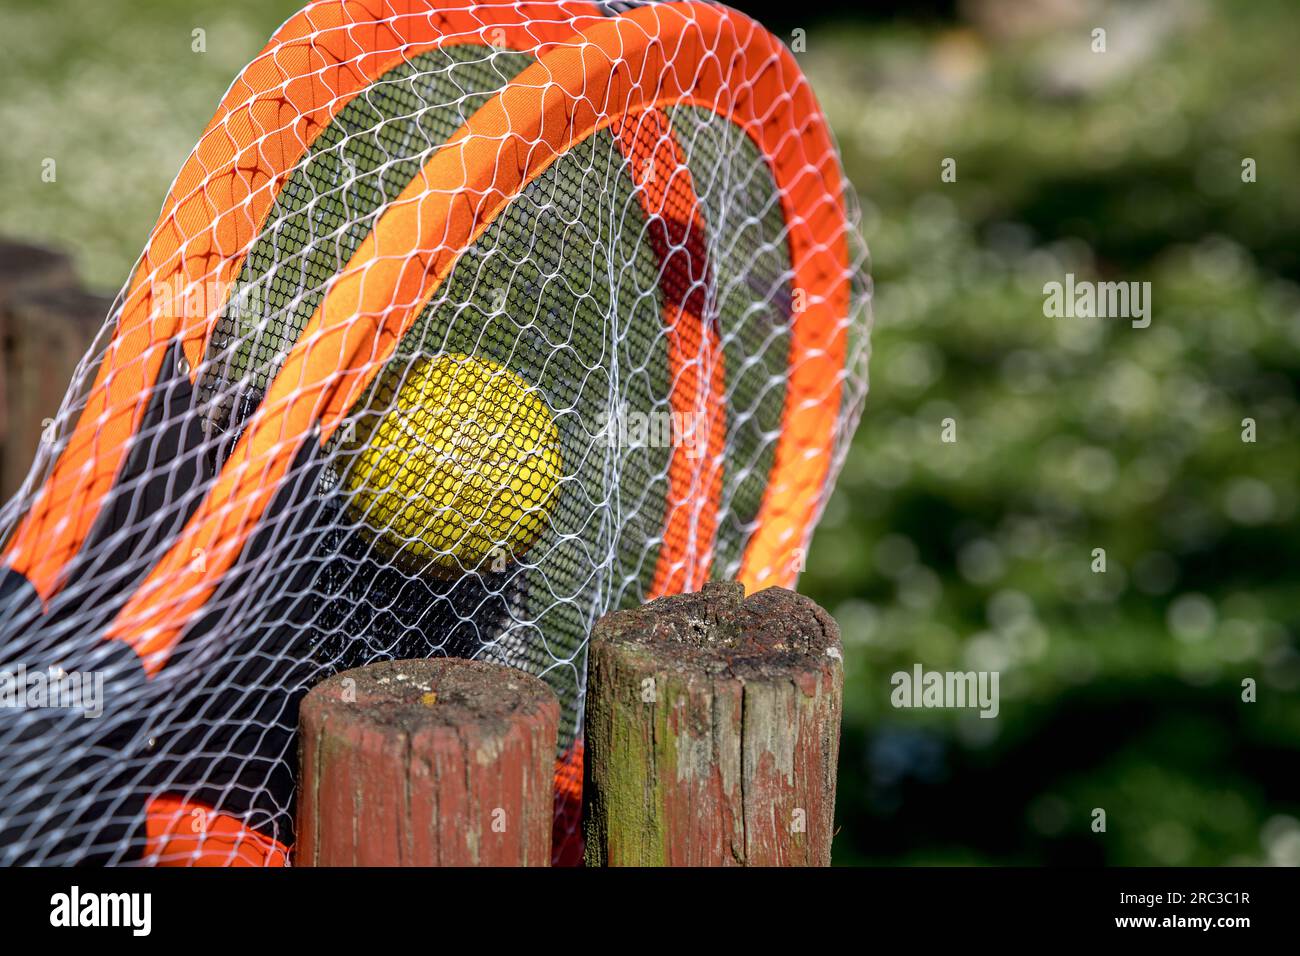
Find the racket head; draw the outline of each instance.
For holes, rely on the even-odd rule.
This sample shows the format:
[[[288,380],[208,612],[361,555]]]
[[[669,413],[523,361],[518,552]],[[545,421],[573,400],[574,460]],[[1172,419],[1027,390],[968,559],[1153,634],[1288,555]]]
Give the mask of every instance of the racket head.
[[[78,840],[44,858],[73,859],[88,847],[165,862],[282,862],[292,842],[294,704],[311,684],[341,668],[394,657],[451,653],[492,658],[543,676],[564,705],[557,773],[557,833],[572,833],[579,801],[585,638],[599,614],[720,578],[740,578],[749,588],[791,583],[859,415],[866,387],[870,296],[856,210],[816,100],[792,55],[752,20],[717,5],[488,4],[316,2],[288,22],[234,85],[179,178],[148,247],[59,419],[64,434],[8,512],[5,592],[14,612],[4,646],[97,662],[111,647],[137,686],[112,738],[123,773],[112,783],[51,784],[53,808],[129,794],[114,815],[146,823],[129,837],[77,821]],[[557,447],[553,502],[530,541],[497,567],[401,547],[423,536],[389,516],[357,515],[357,433],[433,360],[466,355],[512,376],[551,413]],[[501,471],[484,464],[484,513],[503,515]],[[199,807],[215,838],[197,847],[180,826]],[[187,292],[206,284],[213,292],[190,311]]]

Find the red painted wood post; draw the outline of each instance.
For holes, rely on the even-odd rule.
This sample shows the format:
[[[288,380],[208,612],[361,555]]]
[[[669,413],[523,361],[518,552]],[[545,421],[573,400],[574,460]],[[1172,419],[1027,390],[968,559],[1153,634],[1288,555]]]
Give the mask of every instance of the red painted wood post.
[[[558,700],[541,680],[503,665],[456,659],[382,662],[336,675],[311,690],[300,710],[300,791],[295,866],[549,865],[553,811],[553,776],[559,717]]]
[[[714,583],[695,594],[662,598],[637,609],[609,613],[596,624],[591,640],[586,715],[586,859],[588,865],[830,865],[844,663],[838,628],[831,616],[807,598],[783,589],[771,588],[745,599],[740,584]]]

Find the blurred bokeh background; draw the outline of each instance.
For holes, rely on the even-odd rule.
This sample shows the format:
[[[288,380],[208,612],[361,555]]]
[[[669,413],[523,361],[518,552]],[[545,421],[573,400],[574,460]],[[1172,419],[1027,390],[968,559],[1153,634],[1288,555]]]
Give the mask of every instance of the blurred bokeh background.
[[[861,197],[876,289],[871,392],[858,436],[816,539],[801,588],[832,610],[843,628],[848,669],[835,859],[850,863],[1300,864],[1300,536],[1297,531],[1300,340],[1300,11],[1291,0],[1102,3],[1085,0],[967,0],[963,2],[823,4],[815,17],[794,5],[733,4],[758,15],[783,39],[807,38],[799,55],[840,141],[847,171]],[[175,174],[234,76],[298,4],[289,0],[0,0],[0,235],[68,250],[87,285],[111,295],[127,276]],[[927,669],[1000,671],[1000,717],[984,721],[974,712],[891,708],[889,675],[918,663]],[[1044,318],[1042,285],[1066,276],[1152,283],[1153,321],[1143,330],[1117,320]],[[41,158],[58,157],[58,181],[41,182]],[[940,442],[942,419],[958,421],[958,442]],[[1092,832],[1093,808],[1107,810],[1107,832]],[[1106,29],[1107,52],[1092,52],[1092,30]],[[944,159],[956,159],[956,183],[940,180]],[[206,53],[191,51],[193,29],[206,30]],[[1257,701],[1242,702],[1244,679],[1257,682]],[[1095,548],[1107,552],[1106,573],[1092,571]],[[1241,181],[1245,158],[1256,161],[1256,182]],[[1255,421],[1255,442],[1242,441],[1243,419]]]

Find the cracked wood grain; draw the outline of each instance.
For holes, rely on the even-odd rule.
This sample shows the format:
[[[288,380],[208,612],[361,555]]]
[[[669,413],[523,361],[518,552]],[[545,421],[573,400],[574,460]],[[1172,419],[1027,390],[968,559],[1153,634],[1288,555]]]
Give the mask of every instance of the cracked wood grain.
[[[710,583],[700,593],[663,598],[637,609],[614,612],[599,620],[592,635],[586,715],[586,855],[588,865],[829,865],[842,702],[843,658],[838,628],[832,617],[810,600],[787,590],[771,588],[746,598],[739,583]]]
[[[314,688],[301,704],[300,765],[303,769],[294,864],[309,866],[380,866],[549,865],[553,810],[553,773],[560,707],[552,691],[539,679],[502,665],[457,659],[382,662],[336,675]]]

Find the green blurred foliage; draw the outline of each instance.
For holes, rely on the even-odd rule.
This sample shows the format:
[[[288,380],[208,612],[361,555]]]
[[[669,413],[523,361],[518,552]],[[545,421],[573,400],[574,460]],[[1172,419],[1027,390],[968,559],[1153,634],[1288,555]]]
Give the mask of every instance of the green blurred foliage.
[[[159,214],[170,184],[211,118],[222,95],[279,24],[302,4],[289,0],[0,0],[0,184],[0,233],[70,250],[88,283],[114,292],[124,283]],[[58,177],[52,184],[41,181],[43,159],[54,158]],[[205,52],[194,53],[194,30],[201,30]]]
[[[844,629],[847,674],[836,849],[838,863],[1300,863],[1300,682],[1297,502],[1300,342],[1300,87],[1294,81],[1300,14],[1289,0],[1073,5],[1034,0],[967,0],[955,15],[810,25],[803,63],[840,140],[849,177],[861,194],[876,291],[871,393],[858,435],[814,543],[801,587],[834,612]],[[0,232],[71,248],[91,283],[114,289],[125,279],[174,176],[233,77],[296,6],[292,0],[143,0],[100,2],[2,0],[0,40]],[[998,670],[1001,714],[891,708],[889,675],[921,662],[927,669]],[[1154,310],[1149,329],[1118,320],[1044,318],[1042,285],[1065,276],[1152,283]],[[58,182],[40,182],[42,158],[57,158]],[[1107,29],[1107,53],[1091,52],[1091,29]],[[1241,702],[1242,679],[1258,681],[1258,703]],[[1241,182],[1242,158],[1257,161],[1258,182]],[[957,160],[957,182],[940,182],[943,158]],[[957,443],[939,441],[944,418],[957,421]],[[1104,835],[1089,828],[1096,807],[1108,812]],[[1094,548],[1106,549],[1107,572],[1091,571]],[[192,52],[193,29],[206,30],[206,53]],[[1257,442],[1241,441],[1245,418],[1256,421]]]
[[[803,60],[840,140],[849,176],[861,193],[876,290],[871,390],[864,419],[800,585],[833,611],[843,626],[848,668],[838,862],[968,862],[1160,864],[1299,863],[1300,657],[1297,653],[1297,371],[1300,367],[1300,201],[1300,90],[1291,79],[1300,19],[1287,3],[1110,5],[1093,17],[1058,14],[1016,24],[1007,3],[967,3],[968,19],[944,24],[877,23],[812,33]],[[889,676],[920,661],[927,669],[1000,671],[1002,713],[993,721],[968,712],[893,709]],[[1114,319],[1045,318],[1043,285],[1069,274],[1084,279],[1151,282],[1154,310],[1149,329]],[[1258,703],[1242,703],[1242,679],[1258,681]],[[1107,810],[1107,833],[1091,832],[1093,807]],[[1107,29],[1107,52],[1091,52],[1093,27]],[[1242,183],[1242,158],[1257,161],[1258,182]],[[957,443],[940,442],[943,419],[956,420]],[[941,162],[956,159],[957,182],[940,181]],[[1106,573],[1092,571],[1095,548],[1106,549]],[[1245,418],[1256,421],[1256,442],[1242,442]]]

